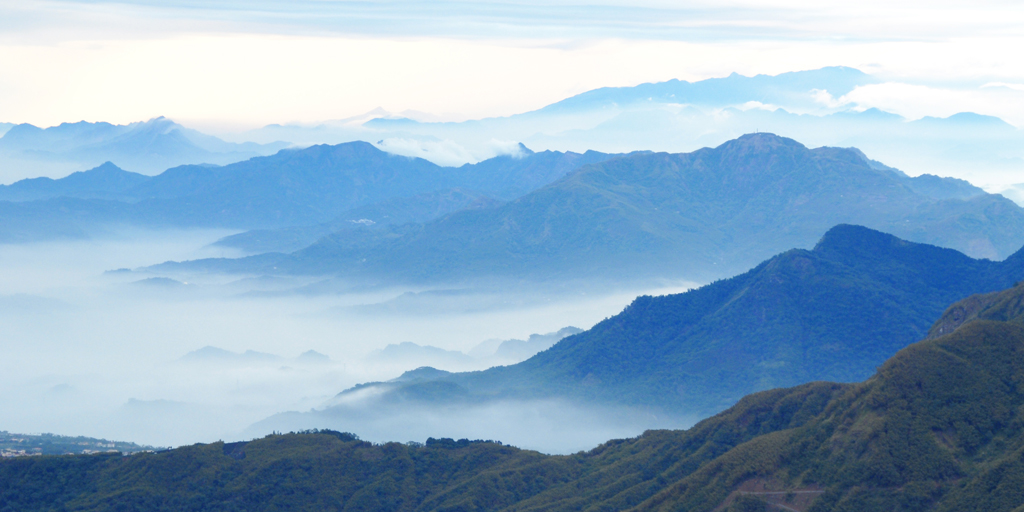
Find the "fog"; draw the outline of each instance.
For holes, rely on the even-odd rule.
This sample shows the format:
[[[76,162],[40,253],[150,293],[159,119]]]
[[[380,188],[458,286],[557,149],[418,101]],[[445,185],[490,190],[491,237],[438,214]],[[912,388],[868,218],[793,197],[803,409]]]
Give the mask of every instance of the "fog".
[[[5,431],[102,437],[158,446],[245,439],[284,429],[279,413],[304,411],[296,426],[343,428],[371,441],[424,441],[427,436],[488,438],[549,452],[565,452],[585,448],[611,437],[636,435],[659,420],[636,417],[633,411],[585,410],[554,403],[512,403],[462,407],[457,411],[422,408],[390,412],[369,410],[339,418],[323,411],[334,395],[359,383],[388,380],[425,364],[450,371],[475,370],[520,359],[494,359],[499,340],[521,339],[573,326],[584,329],[618,312],[640,293],[657,294],[685,290],[692,283],[674,283],[658,288],[597,292],[488,288],[358,288],[323,278],[210,275],[158,276],[138,269],[161,261],[239,255],[211,244],[231,231],[131,231],[98,240],[0,246],[0,351],[0,425]]]
[[[405,441],[423,442],[427,437],[461,439],[487,439],[547,453],[567,454],[590,449],[608,440],[634,437],[651,428],[687,428],[699,418],[678,418],[660,417],[644,410],[625,407],[608,407],[586,406],[561,400],[501,401],[473,405],[451,404],[430,407],[419,404],[399,406],[382,406],[369,400],[366,405],[354,404],[301,413],[293,412],[276,415],[252,426],[243,437],[255,437],[271,431],[287,432],[315,428],[327,428],[344,431],[361,431],[360,438],[370,442]]]

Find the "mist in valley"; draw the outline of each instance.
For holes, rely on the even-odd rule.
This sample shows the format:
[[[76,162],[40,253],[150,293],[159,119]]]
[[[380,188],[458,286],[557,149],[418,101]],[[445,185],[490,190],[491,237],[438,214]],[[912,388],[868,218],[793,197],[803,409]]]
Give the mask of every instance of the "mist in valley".
[[[584,329],[618,312],[637,295],[684,291],[693,283],[653,283],[645,289],[559,288],[536,289],[526,284],[419,288],[388,288],[357,286],[326,278],[205,274],[172,276],[149,273],[143,267],[164,261],[241,255],[210,243],[233,232],[224,230],[162,231],[122,230],[102,239],[0,246],[0,319],[4,357],[0,365],[0,410],[6,431],[82,435],[164,446],[253,438],[275,431],[316,427],[346,430],[372,441],[424,441],[427,437],[486,438],[557,454],[588,448],[610,438],[632,436],[661,421],[630,410],[593,409],[554,402],[509,402],[440,407],[378,408],[357,404],[322,414],[340,392],[360,383],[391,380],[422,365],[450,371],[471,371],[520,361],[557,340],[530,335],[556,333],[569,326]],[[502,340],[519,339],[500,350]]]

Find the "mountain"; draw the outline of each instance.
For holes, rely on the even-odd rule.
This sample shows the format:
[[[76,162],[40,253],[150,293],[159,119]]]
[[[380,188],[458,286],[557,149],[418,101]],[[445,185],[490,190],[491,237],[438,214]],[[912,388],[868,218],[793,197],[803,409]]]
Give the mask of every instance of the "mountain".
[[[179,358],[179,362],[189,364],[201,364],[223,366],[279,366],[283,363],[319,364],[331,361],[329,357],[312,350],[300,354],[297,358],[291,359],[272,354],[251,350],[240,353],[230,351],[217,347],[207,346],[190,352]]]
[[[247,159],[254,156],[271,154],[289,145],[280,141],[266,144],[246,143],[229,143],[187,128],[162,117],[144,122],[120,125],[87,122],[67,123],[47,128],[39,128],[29,124],[20,124],[12,127],[0,137],[0,160],[9,171],[0,176],[0,180],[6,181],[29,175],[54,175],[68,168],[94,167],[106,161],[112,161],[121,166],[148,174],[153,174],[176,165],[205,163],[224,164]]]
[[[539,112],[553,112],[576,111],[597,108],[605,109],[626,107],[632,104],[675,103],[719,108],[743,104],[752,101],[768,105],[784,105],[788,108],[820,108],[808,93],[815,89],[829,92],[832,96],[841,97],[857,87],[875,83],[879,80],[857,69],[838,66],[814,70],[783,73],[775,76],[759,75],[748,77],[735,73],[723,78],[712,78],[693,83],[674,79],[658,83],[647,83],[631,87],[600,88],[582,93],[543,108]]]
[[[407,341],[396,344],[389,344],[382,349],[372,351],[365,358],[366,362],[381,366],[391,366],[396,372],[409,368],[418,368],[398,378],[403,381],[413,381],[424,375],[438,376],[447,375],[449,371],[468,371],[521,362],[544,350],[546,350],[563,338],[583,331],[574,327],[566,327],[557,331],[544,334],[531,334],[527,340],[515,339],[493,339],[482,342],[466,352],[444,349],[429,345],[422,345]]]
[[[214,225],[234,227],[275,227],[329,220],[350,209],[388,199],[408,196],[454,186],[445,169],[424,160],[392,155],[381,151],[369,144],[360,142],[329,146],[321,145],[299,150],[283,150],[272,156],[256,158],[221,167],[185,166],[170,169],[130,191],[140,202],[141,215],[167,219],[180,225]]]
[[[812,250],[790,250],[764,262],[744,274],[680,294],[657,297],[641,296],[617,315],[600,322],[589,330],[566,338],[522,363],[477,372],[415,374],[395,381],[362,385],[340,394],[340,398],[373,387],[378,391],[370,402],[349,402],[293,420],[292,428],[331,417],[344,419],[346,407],[386,407],[389,394],[416,396],[416,388],[448,388],[447,393],[432,394],[429,403],[475,404],[507,400],[565,399],[577,403],[642,407],[662,415],[704,417],[729,407],[747,393],[819,380],[853,382],[866,378],[888,358],[911,343],[926,336],[929,327],[947,305],[968,295],[1006,288],[1024,277],[1024,249],[1002,262],[973,259],[955,251],[907,241],[859,226],[841,225],[829,230]]]
[[[224,166],[202,165],[178,166],[152,177],[123,172],[111,164],[56,180],[45,178],[23,180],[0,189],[0,206],[16,221],[6,228],[19,234],[8,239],[46,239],[46,226],[53,225],[58,237],[72,231],[82,236],[107,224],[189,227],[220,227],[252,229],[300,228],[284,232],[248,234],[238,238],[240,244],[260,247],[261,239],[274,239],[277,248],[295,239],[303,247],[324,234],[349,226],[349,220],[377,219],[382,224],[420,222],[463,208],[479,208],[500,204],[500,200],[558,179],[582,165],[607,159],[613,156],[591,152],[584,154],[549,152],[534,153],[522,147],[519,153],[457,168],[440,167],[425,160],[389,154],[361,141],[330,146],[320,145],[303,149],[283,150],[271,156],[253,158]],[[72,199],[76,215],[62,215],[62,209],[53,207],[52,201],[66,203]]]
[[[363,228],[375,225],[379,228],[394,225],[427,222],[460,210],[492,208],[557,180],[585,165],[603,161],[615,156],[591,151],[582,154],[550,151],[536,153],[521,145],[515,155],[502,155],[474,164],[466,164],[457,168],[445,168],[445,177],[438,179],[438,186],[454,186],[450,188],[434,189],[423,187],[426,191],[415,195],[386,198],[374,203],[355,207],[322,224],[297,226],[265,230],[255,230],[228,237],[217,242],[221,245],[240,248],[252,252],[291,252],[309,246],[317,240],[332,233],[343,233],[349,236]]]
[[[193,269],[242,268],[249,272],[331,274],[378,280],[433,282],[488,277],[541,280],[677,278],[706,281],[740,273],[773,254],[794,247],[809,247],[829,228],[840,223],[853,223],[890,232],[909,240],[950,247],[975,257],[1001,259],[1024,245],[1024,209],[998,195],[966,193],[963,181],[911,177],[870,161],[857,150],[825,147],[812,150],[790,139],[761,133],[749,134],[717,147],[684,154],[633,154],[587,165],[551,184],[495,208],[460,211],[419,226],[404,226],[387,231],[340,232],[286,257],[232,262],[205,261],[159,267],[160,271]]]
[[[540,352],[550,348],[563,338],[583,332],[581,329],[569,326],[561,329],[555,332],[544,334],[531,334],[527,340],[512,339],[503,341],[494,351],[493,356],[498,359],[522,361]]]
[[[30,201],[63,197],[83,199],[120,199],[125,197],[127,192],[150,179],[150,176],[124,171],[109,161],[91,170],[77,172],[56,180],[44,177],[22,180],[10,185],[0,185],[0,201]]]
[[[906,347],[882,365],[874,375],[860,384],[812,383],[748,395],[735,406],[684,431],[649,431],[636,438],[610,441],[590,451],[568,456],[548,456],[487,441],[428,439],[425,444],[369,444],[352,435],[328,430],[272,436],[249,442],[196,445],[154,454],[131,456],[26,457],[0,462],[0,499],[14,510],[178,508],[227,510],[524,511],[596,510],[734,512],[787,510],[801,512],[963,511],[1012,512],[1024,507],[1024,428],[1024,307],[1024,286],[985,297],[973,297],[950,308],[939,323],[956,329]],[[961,316],[965,310],[974,311],[966,322]]]

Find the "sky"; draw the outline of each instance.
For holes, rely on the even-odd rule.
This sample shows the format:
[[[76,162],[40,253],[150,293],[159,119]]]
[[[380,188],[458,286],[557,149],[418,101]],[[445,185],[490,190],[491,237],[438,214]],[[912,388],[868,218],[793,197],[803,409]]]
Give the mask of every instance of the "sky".
[[[968,111],[996,115],[1024,127],[1024,58],[1014,49],[1024,47],[1024,7],[1019,1],[839,2],[736,0],[723,2],[617,1],[440,1],[436,2],[316,0],[284,1],[0,1],[0,122],[26,122],[42,126],[80,120],[128,123],[162,115],[207,131],[243,130],[271,123],[309,123],[358,115],[379,106],[393,112],[413,110],[452,120],[499,116],[532,110],[586,90],[672,79],[697,80],[731,74],[770,74],[835,65],[852,66],[883,78],[887,83],[861,92],[857,104],[882,108],[912,118]]]

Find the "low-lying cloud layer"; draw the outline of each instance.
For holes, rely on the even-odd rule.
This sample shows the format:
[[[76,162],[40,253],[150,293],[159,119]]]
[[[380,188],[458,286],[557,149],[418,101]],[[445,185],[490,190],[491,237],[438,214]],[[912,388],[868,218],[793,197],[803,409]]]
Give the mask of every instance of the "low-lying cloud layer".
[[[432,293],[428,290],[387,289],[354,291],[317,279],[207,275],[167,277],[122,270],[165,260],[230,254],[209,245],[225,232],[133,232],[118,239],[0,246],[0,321],[4,326],[0,374],[0,422],[6,431],[96,436],[162,446],[243,438],[262,429],[250,426],[280,412],[321,410],[339,392],[360,383],[393,379],[405,371],[429,364],[454,372],[516,362],[521,355],[498,361],[472,349],[487,339],[527,339],[531,334],[554,332],[570,324],[586,328],[625,306],[639,291],[591,294],[496,292]],[[491,405],[454,414],[426,409],[404,411],[401,418],[368,409],[361,417],[331,424],[373,440],[423,441],[426,437],[485,437],[552,451],[576,450],[609,437],[638,434],[630,421],[613,422],[585,437],[570,436],[567,421],[583,421],[599,412],[575,416],[562,407],[539,404]],[[445,357],[387,357],[388,347],[404,343],[466,357],[447,365]]]

